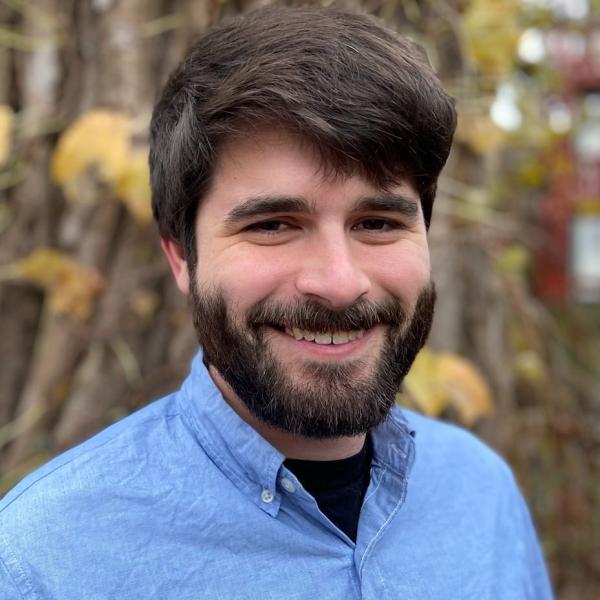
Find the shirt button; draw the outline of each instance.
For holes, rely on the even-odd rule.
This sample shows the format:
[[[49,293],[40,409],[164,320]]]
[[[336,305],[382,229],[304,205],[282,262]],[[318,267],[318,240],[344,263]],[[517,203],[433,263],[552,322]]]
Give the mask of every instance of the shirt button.
[[[289,478],[283,477],[280,481],[281,484],[284,489],[285,490],[290,493],[294,493],[296,490],[296,488],[294,484]]]
[[[265,503],[271,503],[274,499],[274,495],[272,491],[268,489],[263,489],[261,493],[261,500]]]

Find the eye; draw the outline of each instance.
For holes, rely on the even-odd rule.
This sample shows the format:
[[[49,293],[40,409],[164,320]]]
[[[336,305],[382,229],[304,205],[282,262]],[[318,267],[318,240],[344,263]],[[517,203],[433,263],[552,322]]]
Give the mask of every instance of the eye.
[[[251,224],[245,227],[244,231],[254,232],[258,233],[273,234],[282,233],[287,231],[291,228],[290,224],[280,220],[273,219],[271,220],[263,221]]]
[[[383,233],[392,231],[401,228],[401,224],[392,220],[380,218],[369,218],[361,221],[357,224],[353,226],[354,230],[378,233]]]

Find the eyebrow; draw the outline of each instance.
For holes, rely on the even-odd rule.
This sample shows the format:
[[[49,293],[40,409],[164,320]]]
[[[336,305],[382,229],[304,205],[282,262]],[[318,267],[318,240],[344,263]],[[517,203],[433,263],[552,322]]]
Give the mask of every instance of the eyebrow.
[[[305,199],[296,197],[278,196],[261,196],[251,198],[232,209],[226,216],[224,220],[226,225],[231,226],[238,224],[239,222],[269,214],[278,213],[307,213],[312,212],[312,208]]]
[[[299,197],[277,196],[260,196],[250,198],[234,208],[226,215],[224,222],[226,226],[231,227],[250,219],[276,213],[309,213],[314,212],[314,208],[306,199]],[[366,212],[370,211],[399,213],[409,218],[415,218],[419,213],[418,203],[412,198],[399,194],[390,194],[362,197],[352,207],[352,212]]]
[[[416,218],[419,213],[419,206],[417,201],[405,195],[399,194],[386,193],[381,195],[365,197],[357,201],[353,207],[353,211],[358,212],[366,212],[370,211],[383,212],[392,212],[399,213],[409,218]]]

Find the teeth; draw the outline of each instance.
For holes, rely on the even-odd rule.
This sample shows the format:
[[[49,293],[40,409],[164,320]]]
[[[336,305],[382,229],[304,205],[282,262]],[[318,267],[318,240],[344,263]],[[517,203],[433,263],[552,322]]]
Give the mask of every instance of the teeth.
[[[332,336],[332,343],[335,344],[341,344],[346,343],[350,340],[349,334],[348,332],[338,331],[339,332],[334,332]]]
[[[332,342],[332,335],[329,333],[318,333],[315,335],[315,339],[314,341],[318,344],[331,344]]]
[[[303,336],[305,340],[310,341],[314,341],[315,339],[315,334],[316,333],[304,330],[303,331]]]
[[[332,332],[314,332],[301,329],[296,327],[292,328],[286,327],[285,332],[299,341],[301,340],[312,341],[321,345],[327,345],[332,344],[337,345],[346,343],[364,337],[365,330],[338,331]]]

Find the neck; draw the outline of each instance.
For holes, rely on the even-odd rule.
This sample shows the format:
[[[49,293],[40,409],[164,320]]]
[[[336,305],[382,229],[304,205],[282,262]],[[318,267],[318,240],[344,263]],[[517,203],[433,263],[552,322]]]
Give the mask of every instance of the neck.
[[[350,457],[360,452],[364,444],[366,434],[330,439],[312,439],[269,426],[251,414],[244,402],[242,401],[214,367],[210,365],[209,374],[225,400],[236,413],[260,435],[287,458],[320,461],[338,460]]]

